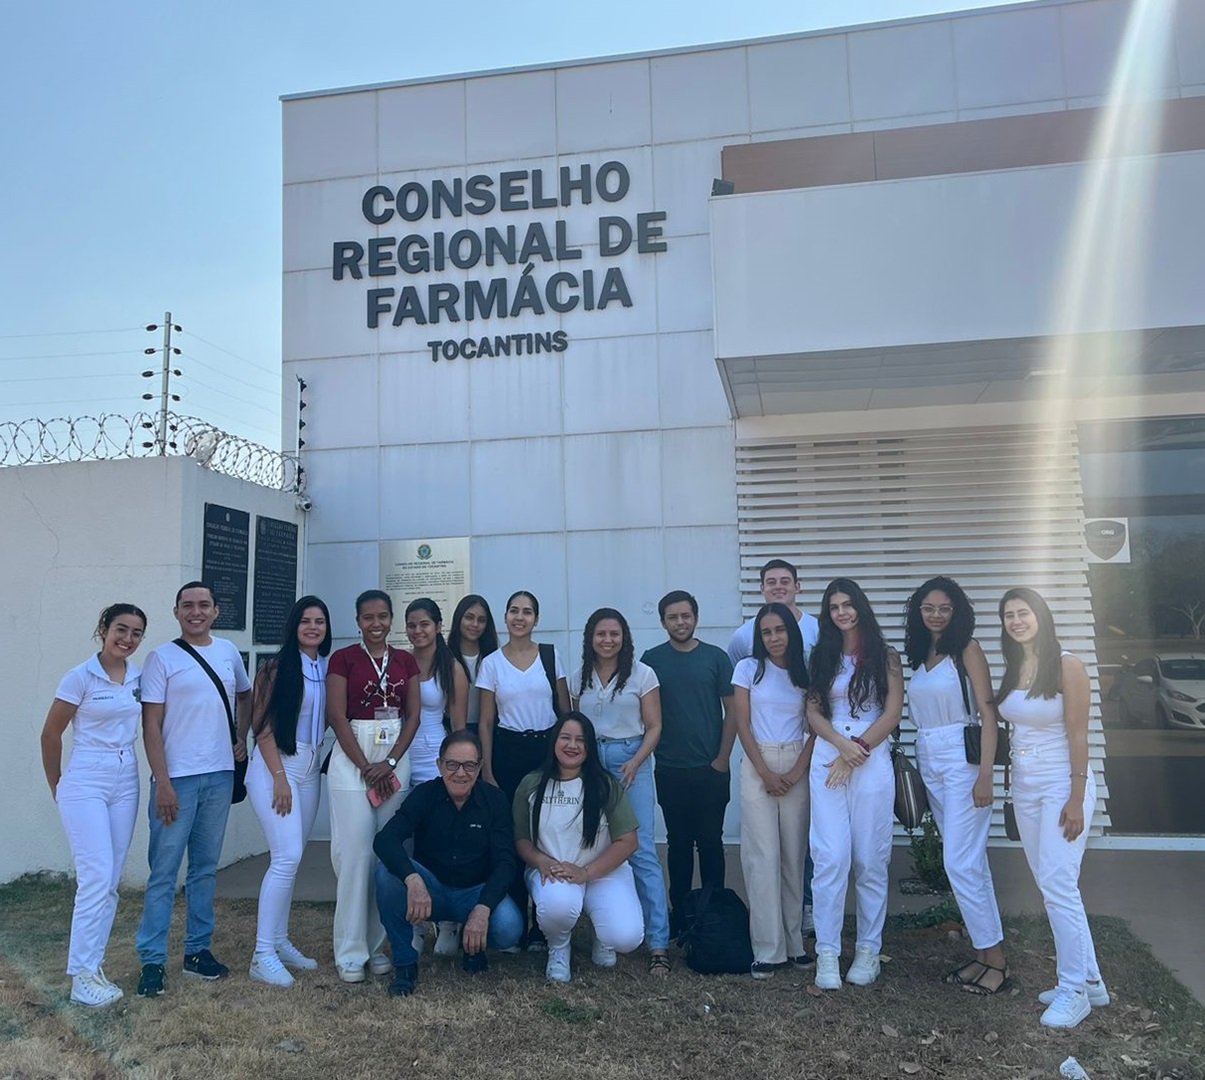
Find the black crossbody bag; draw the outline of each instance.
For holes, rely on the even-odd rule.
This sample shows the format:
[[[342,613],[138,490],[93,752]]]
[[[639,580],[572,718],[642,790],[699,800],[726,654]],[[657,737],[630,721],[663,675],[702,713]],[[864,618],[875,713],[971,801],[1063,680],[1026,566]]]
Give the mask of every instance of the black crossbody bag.
[[[182,638],[176,638],[173,643],[191,656],[208,676],[218,691],[224,706],[228,722],[232,746],[237,745],[237,731],[235,725],[233,710],[224,685],[217,674],[198,651]],[[245,780],[248,764],[247,757],[240,761],[236,758],[234,762],[234,779],[231,803],[236,804],[244,801],[247,795]]]
[[[982,757],[982,728],[980,724],[968,723],[964,728],[964,745],[966,762],[973,765],[980,765]],[[997,740],[993,765],[1004,766],[1009,762],[1010,745],[1009,726],[1005,723],[997,725]],[[968,716],[973,716],[966,673],[960,655],[956,655],[954,659],[960,682],[963,700]]]

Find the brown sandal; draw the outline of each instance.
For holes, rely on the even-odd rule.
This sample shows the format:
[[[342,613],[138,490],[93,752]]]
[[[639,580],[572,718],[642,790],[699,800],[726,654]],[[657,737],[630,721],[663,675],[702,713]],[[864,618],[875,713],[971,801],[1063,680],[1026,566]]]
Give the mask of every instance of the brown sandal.
[[[961,987],[964,991],[982,996],[993,996],[1002,990],[1008,985],[1010,976],[1008,967],[1000,968],[980,962],[984,970],[977,978],[965,981]],[[1001,976],[1000,981],[993,987],[982,982],[989,972],[994,972]]]
[[[667,953],[663,952],[655,952],[650,955],[648,969],[650,976],[658,978],[667,978],[672,969],[672,964]]]

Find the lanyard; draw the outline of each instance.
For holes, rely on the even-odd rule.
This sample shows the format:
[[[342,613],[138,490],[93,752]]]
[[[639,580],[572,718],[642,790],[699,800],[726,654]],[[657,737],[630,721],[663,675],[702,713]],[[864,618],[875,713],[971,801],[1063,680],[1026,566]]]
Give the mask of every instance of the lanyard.
[[[389,688],[388,669],[391,662],[391,649],[387,643],[384,656],[380,664],[372,657],[364,643],[359,642],[369,660],[377,677],[377,684],[384,706],[388,706],[389,698]]]

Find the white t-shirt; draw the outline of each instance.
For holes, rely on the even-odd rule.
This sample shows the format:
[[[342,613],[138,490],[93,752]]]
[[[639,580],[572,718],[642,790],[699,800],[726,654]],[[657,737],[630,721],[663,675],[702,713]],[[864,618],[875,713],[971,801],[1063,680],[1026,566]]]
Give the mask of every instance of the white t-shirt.
[[[497,710],[497,726],[519,732],[547,730],[556,722],[551,689],[541,658],[537,655],[532,664],[524,671],[515,667],[499,648],[479,663],[476,684],[480,690],[489,690],[495,694]],[[558,680],[566,676],[558,653],[554,649],[554,670]]]
[[[640,661],[634,661],[631,672],[621,691],[616,694],[615,687],[618,677],[617,672],[605,686],[600,687],[597,672],[593,672],[585,691],[581,691],[582,668],[578,666],[569,682],[570,693],[576,698],[579,694],[578,709],[592,720],[597,736],[609,739],[623,739],[643,737],[644,729],[641,713],[641,699],[659,686],[658,678],[652,668]]]
[[[232,770],[234,766],[231,737],[225,708],[214,684],[194,658],[172,641],[151,651],[142,674],[141,690],[142,702],[165,705],[163,735],[168,773],[172,778]],[[251,684],[238,649],[226,639],[214,638],[209,646],[193,646],[219,677],[225,687],[232,709],[236,708],[236,695],[251,689]]]
[[[77,707],[73,720],[73,749],[78,750],[119,750],[131,748],[135,740],[141,716],[139,700],[140,670],[127,660],[124,684],[113,683],[105,672],[97,656],[93,656],[64,675],[54,697]]]
[[[755,741],[767,743],[785,743],[803,740],[807,729],[805,703],[806,691],[793,685],[787,671],[766,660],[762,680],[754,682],[759,662],[748,656],[736,665],[732,680],[734,686],[741,686],[749,690],[751,725]]]
[[[746,622],[733,633],[727,648],[728,655],[734,666],[742,659],[753,656],[753,636],[756,616]],[[819,632],[818,620],[812,615],[806,612],[801,612],[798,622],[803,640],[805,661],[809,658],[812,649],[818,640]]]

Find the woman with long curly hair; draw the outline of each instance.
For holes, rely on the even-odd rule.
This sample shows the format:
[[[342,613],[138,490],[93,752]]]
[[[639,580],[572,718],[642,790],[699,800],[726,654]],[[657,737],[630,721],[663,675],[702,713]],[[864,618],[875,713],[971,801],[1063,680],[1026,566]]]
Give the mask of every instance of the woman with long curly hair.
[[[1096,1007],[1107,1006],[1111,1000],[1101,976],[1079,886],[1080,869],[1096,801],[1096,783],[1088,764],[1089,677],[1081,660],[1061,648],[1050,609],[1039,593],[1026,587],[1007,590],[999,603],[1005,670],[995,700],[1000,716],[1012,725],[1012,799],[1022,845],[1044,902],[1054,937],[1058,985],[1038,996],[1047,1007],[1040,1020],[1044,1026],[1074,1028]]]
[[[592,723],[583,713],[570,711],[552,727],[545,763],[520,781],[513,803],[516,850],[527,867],[525,879],[547,940],[546,979],[556,982],[570,982],[570,944],[572,931],[583,911],[593,923],[596,943],[592,956],[594,962],[611,967],[616,952],[629,953],[639,946],[643,936],[643,917],[629,860],[637,846],[637,820],[621,784],[602,763]],[[607,951],[600,955],[599,944]]]
[[[622,783],[639,822],[637,852],[630,858],[642,907],[650,954],[649,973],[663,978],[670,973],[668,902],[663,874],[655,843],[655,793],[652,756],[661,734],[660,696],[658,678],[650,666],[634,659],[634,646],[629,626],[623,615],[614,608],[600,608],[591,614],[584,629],[581,664],[570,677],[570,689],[576,708],[591,719],[598,739],[600,757],[605,768]],[[595,962],[605,967],[615,964],[615,951],[600,944],[595,946]]]
[[[882,931],[886,915],[895,782],[887,742],[900,721],[903,702],[902,670],[897,652],[887,645],[866,594],[852,578],[836,578],[826,586],[819,615],[820,635],[810,657],[809,728],[823,741],[814,752],[809,773],[811,808],[810,846],[815,866],[813,889],[817,955],[815,985],[824,990],[841,989],[839,961],[846,894],[852,866],[857,902],[857,933],[854,958],[845,978],[850,984],[867,985],[879,978]]]
[[[264,831],[271,858],[260,888],[255,950],[250,969],[251,979],[286,988],[294,983],[288,968],[313,971],[319,965],[289,941],[288,930],[290,907],[299,864],[316,817],[320,793],[321,748],[325,733],[325,682],[332,637],[328,606],[316,596],[306,595],[295,603],[284,623],[280,649],[255,678],[251,728],[256,742],[247,773],[248,797]]]
[[[951,971],[944,980],[976,994],[990,995],[1000,991],[1008,977],[1001,922],[986,850],[993,802],[993,766],[997,741],[997,714],[991,698],[991,675],[982,649],[974,638],[975,616],[971,602],[957,582],[943,575],[924,582],[911,596],[906,608],[905,651],[912,674],[908,687],[909,715],[917,730],[916,753],[931,810],[942,837],[944,867],[976,953],[975,959]],[[966,726],[980,726],[981,755],[979,764],[967,763]]]

